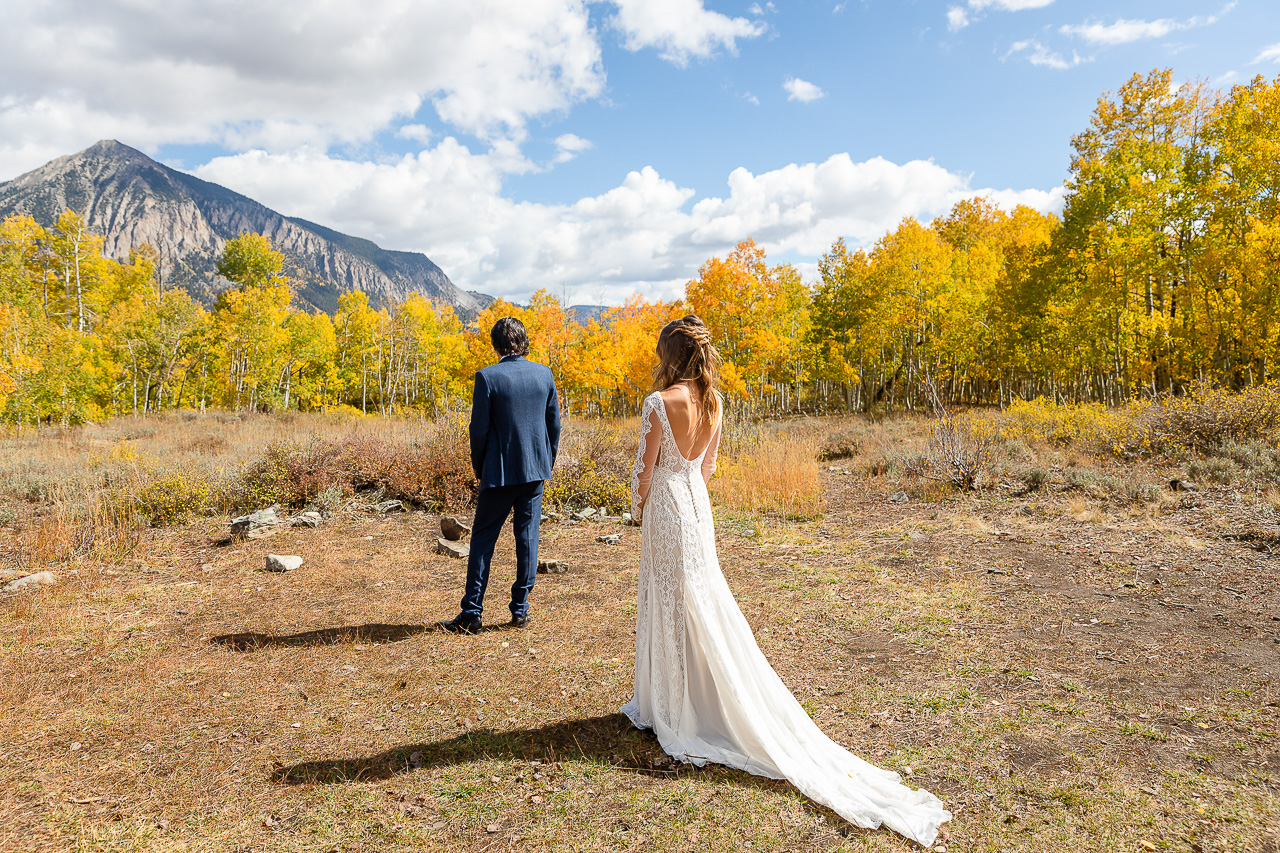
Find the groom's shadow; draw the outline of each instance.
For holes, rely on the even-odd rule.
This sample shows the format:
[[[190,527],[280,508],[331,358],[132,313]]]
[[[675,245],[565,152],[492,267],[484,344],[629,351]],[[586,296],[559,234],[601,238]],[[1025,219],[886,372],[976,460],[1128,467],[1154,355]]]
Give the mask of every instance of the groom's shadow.
[[[388,643],[401,641],[423,633],[440,631],[435,625],[370,623],[361,625],[317,629],[291,634],[273,634],[257,632],[241,632],[212,636],[208,642],[227,647],[235,651],[250,652],[269,647],[298,647],[332,645],[348,642],[365,642]],[[505,625],[482,626],[481,632],[505,630]]]

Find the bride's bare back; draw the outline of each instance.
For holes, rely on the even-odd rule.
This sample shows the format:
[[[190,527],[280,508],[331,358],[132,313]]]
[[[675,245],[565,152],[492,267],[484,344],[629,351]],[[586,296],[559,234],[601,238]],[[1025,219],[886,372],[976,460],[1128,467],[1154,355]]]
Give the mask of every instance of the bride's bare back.
[[[678,383],[660,392],[674,439],[681,454],[687,460],[695,459],[708,449],[714,439],[718,439],[720,428],[720,418],[711,423],[698,421],[698,401],[689,383]],[[709,451],[714,454],[714,449]]]

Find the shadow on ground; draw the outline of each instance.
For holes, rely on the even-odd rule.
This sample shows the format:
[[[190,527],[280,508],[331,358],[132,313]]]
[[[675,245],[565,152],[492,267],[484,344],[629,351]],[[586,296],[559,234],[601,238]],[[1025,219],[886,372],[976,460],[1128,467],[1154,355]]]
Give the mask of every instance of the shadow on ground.
[[[297,647],[331,645],[347,642],[397,642],[434,629],[433,625],[409,624],[388,624],[372,623],[363,625],[326,628],[285,635],[245,632],[214,636],[210,640],[211,644],[222,645],[237,651],[252,651],[269,647]]]
[[[523,760],[587,760],[607,763],[614,769],[669,778],[705,775],[719,782],[778,791],[791,789],[787,781],[766,778],[714,764],[703,767],[668,761],[651,732],[636,730],[625,715],[618,713],[563,721],[538,728],[499,732],[489,729],[476,729],[446,740],[398,746],[370,756],[305,762],[277,769],[271,775],[272,782],[283,785],[336,784],[356,782],[380,782],[421,769],[463,764],[477,760],[499,757]],[[805,798],[804,805],[807,812],[825,817],[842,836],[867,832],[849,823],[828,808]]]

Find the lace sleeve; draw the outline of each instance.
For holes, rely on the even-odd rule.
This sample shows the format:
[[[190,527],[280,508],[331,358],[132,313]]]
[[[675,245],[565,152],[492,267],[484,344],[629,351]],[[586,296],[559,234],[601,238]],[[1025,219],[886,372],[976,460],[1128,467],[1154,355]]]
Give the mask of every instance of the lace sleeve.
[[[639,444],[631,481],[631,512],[633,520],[637,525],[641,521],[643,506],[648,493],[661,442],[661,431],[658,413],[652,399],[647,397],[641,415]]]
[[[701,472],[704,482],[708,482],[716,469],[718,449],[721,437],[722,422],[717,424],[704,455],[701,467]]]

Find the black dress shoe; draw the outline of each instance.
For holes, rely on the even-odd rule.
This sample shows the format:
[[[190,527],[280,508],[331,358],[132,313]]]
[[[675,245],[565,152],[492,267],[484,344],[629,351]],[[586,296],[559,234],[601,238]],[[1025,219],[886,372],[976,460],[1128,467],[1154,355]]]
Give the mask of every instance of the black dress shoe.
[[[450,621],[440,621],[435,623],[435,627],[440,630],[460,634],[475,634],[480,632],[481,628],[481,621],[477,619],[473,620],[461,615]]]
[[[518,629],[523,628],[528,624],[529,618],[527,614],[522,616],[513,616],[509,622],[507,627]]]

